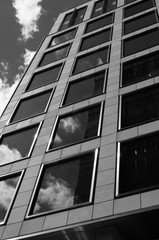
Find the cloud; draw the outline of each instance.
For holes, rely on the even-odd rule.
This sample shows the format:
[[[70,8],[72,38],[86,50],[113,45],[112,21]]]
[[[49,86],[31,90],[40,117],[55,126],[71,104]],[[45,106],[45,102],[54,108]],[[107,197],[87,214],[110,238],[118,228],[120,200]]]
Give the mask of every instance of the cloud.
[[[27,67],[31,61],[34,56],[36,52],[37,51],[31,51],[27,49],[25,49],[25,52],[22,56],[24,60],[24,66]]]
[[[18,22],[22,27],[21,31],[22,35],[22,39],[25,41],[29,39],[29,38],[33,38],[33,36],[34,32],[38,32],[39,31],[37,23],[39,19],[43,12],[43,9],[41,5],[40,7],[40,3],[43,1],[41,0],[13,0],[13,7],[15,8],[16,12],[16,17]]]
[[[20,152],[16,149],[11,149],[6,145],[2,145],[4,144],[0,145],[0,165],[6,163],[13,162],[23,157],[21,155]]]
[[[79,130],[81,126],[80,122],[77,117],[66,117],[68,118],[61,119],[60,124],[60,128],[64,129],[66,133],[74,133],[78,128]]]
[[[34,213],[38,213],[46,211],[52,210],[56,210],[66,208],[72,206],[74,201],[74,195],[72,189],[70,188],[69,187],[67,182],[61,179],[57,179],[53,176],[50,175],[52,174],[48,174],[47,178],[46,176],[45,189],[44,187],[40,188],[40,189],[36,205],[35,206]]]

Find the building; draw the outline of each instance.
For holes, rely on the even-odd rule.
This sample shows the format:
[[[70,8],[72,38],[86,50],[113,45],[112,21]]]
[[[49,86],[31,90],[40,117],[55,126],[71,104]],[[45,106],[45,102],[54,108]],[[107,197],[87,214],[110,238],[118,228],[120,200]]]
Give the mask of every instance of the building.
[[[27,240],[115,240],[159,240],[159,230],[158,226],[159,216],[159,109],[159,23],[158,15],[159,0],[92,0],[80,6],[60,14],[49,34],[40,46],[37,52],[4,112],[0,120],[0,149],[2,158],[0,164],[0,239]]]

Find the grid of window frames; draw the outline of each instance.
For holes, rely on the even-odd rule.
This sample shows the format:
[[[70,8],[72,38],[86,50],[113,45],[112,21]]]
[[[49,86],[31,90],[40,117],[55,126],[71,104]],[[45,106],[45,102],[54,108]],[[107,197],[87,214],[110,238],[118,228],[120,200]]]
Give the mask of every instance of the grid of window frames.
[[[107,12],[114,10],[116,8],[117,0],[102,0],[95,2],[95,3],[92,13],[92,18],[96,17]]]

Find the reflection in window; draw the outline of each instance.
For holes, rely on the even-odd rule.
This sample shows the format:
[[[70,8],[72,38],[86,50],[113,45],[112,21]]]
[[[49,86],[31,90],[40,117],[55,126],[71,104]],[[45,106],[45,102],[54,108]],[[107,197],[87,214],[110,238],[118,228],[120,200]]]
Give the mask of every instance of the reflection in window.
[[[73,70],[73,74],[82,73],[80,72],[86,71],[92,68],[100,66],[108,62],[108,56],[109,50],[108,52],[109,47],[108,46],[106,47],[101,49],[97,51],[92,52],[89,54],[83,55],[77,58],[76,61],[75,66]]]
[[[159,135],[151,135],[146,137],[137,139],[132,141],[124,142],[120,144],[119,175],[119,185],[118,194],[128,193],[134,191],[141,191],[139,192],[146,190],[143,188],[158,188],[159,186],[159,179],[158,175],[159,169]]]
[[[92,31],[97,30],[100,28],[104,27],[113,23],[114,18],[114,14],[112,13],[110,14],[105,16],[101,18],[99,18],[95,20],[88,23],[86,29],[85,33],[88,33]]]
[[[79,81],[74,81],[69,83],[66,95],[66,97],[63,104],[64,105],[72,104],[76,102],[82,101],[82,100],[97,96],[97,95],[102,94],[104,90],[105,76],[105,72],[100,73],[96,74],[87,77],[87,78],[82,79]]]
[[[129,20],[131,21],[126,21],[124,24],[124,34],[128,34],[132,32],[136,31],[142,28],[147,27],[156,23],[157,23],[158,19],[157,21],[157,16],[155,12],[154,11],[147,14],[145,14],[137,18],[133,19]]]
[[[29,83],[26,89],[26,91],[33,90],[33,89],[41,87],[45,85],[50,84],[58,80],[58,78],[60,74],[62,68],[62,64],[58,65],[57,65],[44,71],[41,71],[34,74]]]
[[[34,95],[32,97],[21,99],[14,112],[11,118],[10,123],[16,122],[21,120],[35,116],[38,114],[44,113],[46,110],[46,108],[52,92],[52,88],[51,90]]]
[[[131,38],[125,39],[124,42],[124,51],[123,53],[124,57],[138,52],[146,49],[149,48],[153,47],[159,44],[159,29],[157,28],[154,29],[149,31],[147,31],[141,34],[139,34]]]
[[[0,191],[1,195],[0,200],[0,224],[3,224],[5,221],[10,208],[14,197],[15,195],[18,184],[20,177],[21,173],[17,173],[13,175],[4,176],[0,178]]]
[[[55,36],[56,37],[53,37],[49,46],[50,47],[66,42],[74,38],[76,33],[76,28],[75,28],[71,30]]]
[[[66,15],[63,22],[62,23],[61,28],[60,26],[60,31],[66,29],[70,27],[78,24],[82,22],[86,9],[85,7],[80,9],[76,9],[72,12],[67,14]]]
[[[97,33],[84,38],[83,37],[82,43],[80,49],[80,51],[82,51],[98,45],[105,43],[111,40],[111,28],[107,29],[103,31]]]
[[[137,3],[125,8],[125,15],[124,13],[125,18],[130,16],[133,15],[137,14],[138,13],[142,12],[151,8],[155,6],[154,5],[153,0],[145,0],[143,1],[142,1],[138,3]]]
[[[66,116],[60,116],[58,119],[55,131],[51,140],[51,142],[49,146],[49,150],[52,149],[61,147],[79,142],[93,138],[99,136],[100,114],[101,116],[101,104],[99,104],[92,107],[87,108],[78,112],[73,113]]]
[[[36,193],[33,205],[30,214],[38,214],[47,212],[52,211],[56,211],[69,208],[76,206],[80,204],[89,204],[92,200],[92,192],[93,188],[94,178],[93,170],[95,170],[96,160],[95,152],[89,152],[88,154],[76,156],[67,160],[64,160],[53,164],[45,165],[42,172],[42,177],[40,180]]]
[[[92,13],[92,17],[96,17],[100,15],[115,9],[116,7],[117,0],[102,0],[95,2],[95,5]]]
[[[154,52],[156,53],[153,53],[132,61],[124,63],[123,66],[123,71],[122,86],[123,86],[134,83],[143,81],[147,79],[152,78],[156,76],[159,76],[159,52]]]
[[[121,117],[121,127],[126,127],[138,124],[140,124],[146,121],[152,121],[159,118],[159,87],[155,86],[156,87],[148,88],[144,89],[136,92],[124,95],[123,94],[122,101],[122,105],[121,112],[122,110]]]
[[[40,67],[51,63],[66,57],[68,53],[70,47],[70,43],[69,45],[59,48],[55,50],[50,51],[45,53],[41,61],[40,60],[40,64],[37,66],[41,66]]]
[[[39,123],[38,125],[34,125],[28,128],[23,129],[18,131],[13,132],[3,135],[2,136],[0,140],[0,165],[8,163],[13,162],[22,158],[27,157],[30,155],[34,142],[35,142],[39,126]]]

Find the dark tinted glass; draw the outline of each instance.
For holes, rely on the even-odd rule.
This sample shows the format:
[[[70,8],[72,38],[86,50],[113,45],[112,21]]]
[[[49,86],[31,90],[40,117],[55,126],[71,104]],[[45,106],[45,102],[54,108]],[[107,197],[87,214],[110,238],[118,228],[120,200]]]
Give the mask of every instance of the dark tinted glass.
[[[93,138],[98,136],[98,131],[100,114],[101,104],[97,105],[79,112],[74,113],[70,115],[63,117],[59,117],[54,135],[51,143],[49,147],[49,149],[58,148],[56,147],[61,147],[79,142]]]
[[[87,24],[86,31],[84,32],[88,33],[90,32],[106,26],[112,23],[113,23],[113,14],[108,14],[110,15],[107,15],[103,17],[96,20],[92,21]]]
[[[108,62],[108,47],[107,47],[91,53],[87,55],[82,56],[77,58],[75,66],[73,72],[73,74],[76,74],[90,69],[104,64]]]
[[[105,77],[105,73],[103,72],[101,73],[99,73],[86,78],[79,81],[74,81],[70,83],[67,90],[66,97],[64,101],[63,105],[70,104],[81,101],[85,99],[93,97],[103,93],[104,83]]]
[[[1,153],[3,153],[3,158],[1,158],[0,163],[1,164],[3,164],[16,161],[17,160],[28,156],[32,145],[34,140],[35,140],[35,135],[37,132],[37,131],[39,125],[34,125],[32,127],[11,133],[4,135],[3,134],[1,140],[0,145]]]
[[[13,122],[19,121],[27,118],[35,116],[35,115],[43,113],[45,110],[49,99],[51,94],[52,90],[50,91],[49,89],[49,91],[41,93],[42,94],[34,95],[33,97],[27,98],[20,100],[20,101],[15,111],[15,112],[12,117],[10,122],[12,123]]]
[[[154,5],[153,0],[146,0],[142,1],[138,3],[125,8],[125,12],[124,16],[125,18],[131,16],[131,15],[135,15],[136,14],[144,11],[153,7],[154,7]]]
[[[145,32],[142,34],[136,35],[135,37],[129,38],[124,41],[124,54],[123,52],[124,57],[135,53],[146,49],[149,48],[150,48],[159,44],[159,29],[157,28],[156,28],[153,30]]]
[[[84,203],[90,203],[90,197],[92,181],[93,174],[94,160],[94,153],[90,153],[88,154],[72,158],[66,161],[58,162],[60,163],[50,165],[45,167],[42,173],[43,175],[37,190],[37,195],[31,210],[31,214],[38,214],[50,211],[55,211],[73,207],[73,206]]]
[[[134,61],[127,62],[123,64],[123,71],[122,86],[129,85],[127,84],[131,84],[142,81],[159,75],[159,52],[155,52],[155,53],[147,55],[141,58],[133,60]]]
[[[122,98],[122,105],[121,112],[122,110],[121,119],[121,127],[128,127],[133,125],[140,124],[147,121],[151,121],[159,118],[159,87],[154,87],[152,88],[147,88],[143,90],[135,92],[135,93],[124,95]]]
[[[120,153],[120,157],[119,180],[119,194],[126,193],[137,190],[140,191],[144,189],[142,188],[154,187],[159,184],[159,179],[158,175],[159,169],[159,135],[153,135],[155,136],[151,136],[142,138],[129,142],[125,142],[121,143]]]
[[[56,36],[52,38],[50,45],[49,45],[50,47],[53,46],[63,43],[72,39],[75,37],[76,29],[72,29],[72,30],[66,32],[59,35],[56,35]]]
[[[28,86],[27,87],[26,91],[41,87],[45,85],[50,84],[58,80],[59,75],[62,68],[62,64],[58,65],[57,65],[44,71],[39,72],[34,74],[30,81]]]
[[[124,23],[124,34],[126,34],[136,31],[140,29],[151,25],[156,23],[157,21],[157,17],[154,11],[153,12],[146,14],[143,15],[137,18],[131,20]]]
[[[0,179],[1,199],[0,197],[0,224],[4,223],[6,219],[8,213],[11,206],[11,204],[15,195],[15,194],[17,187],[20,176],[19,172],[18,174],[10,175],[11,176],[6,176]]]
[[[50,51],[44,54],[44,55],[38,66],[43,66],[51,63],[66,57],[68,53],[70,46],[71,45],[67,45],[67,46],[62,47],[52,51]]]
[[[110,28],[108,29],[107,29],[103,31],[97,33],[83,39],[82,42],[80,49],[80,51],[86,50],[87,49],[101,44],[111,40],[111,28]]]
[[[116,8],[116,2],[118,1],[114,0],[100,0],[102,1],[97,1],[95,4],[92,15],[92,17],[96,17],[102,14],[110,11]]]
[[[125,4],[128,4],[136,1],[138,0],[125,0]]]
[[[73,12],[72,12],[68,14],[67,14],[64,19],[64,21],[63,21],[61,26],[60,29],[61,30],[62,30],[66,29],[70,21],[73,14]]]

